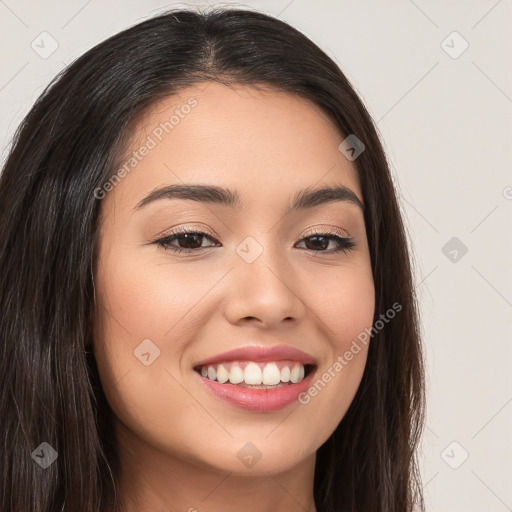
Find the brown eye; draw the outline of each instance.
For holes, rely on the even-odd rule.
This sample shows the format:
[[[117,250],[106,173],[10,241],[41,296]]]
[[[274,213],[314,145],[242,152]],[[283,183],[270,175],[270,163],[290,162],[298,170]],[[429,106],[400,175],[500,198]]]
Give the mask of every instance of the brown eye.
[[[324,252],[328,253],[339,252],[347,252],[357,245],[352,238],[341,237],[337,235],[333,235],[326,233],[319,233],[303,238],[301,242],[305,243],[306,249],[315,252]],[[334,241],[335,247],[330,250],[327,250],[331,241]]]
[[[319,235],[314,235],[316,236],[309,237],[304,240],[311,242],[308,244],[306,241],[306,248],[310,250],[323,249],[327,249],[329,245],[330,242],[329,237],[327,237]]]
[[[202,247],[202,242],[204,235],[197,233],[187,233],[174,237],[177,241],[180,248],[189,249],[194,249]]]
[[[170,250],[178,252],[197,252],[202,249],[214,246],[212,245],[203,245],[204,239],[214,240],[211,236],[204,232],[192,231],[183,231],[173,233],[161,239],[155,241],[155,243],[162,247],[166,250]]]
[[[193,231],[181,230],[168,235],[154,242],[165,250],[169,250],[179,253],[197,253],[204,249],[215,246],[218,242],[211,236],[207,233],[199,231]],[[301,239],[300,243],[305,243],[305,249],[312,252],[330,254],[340,252],[346,253],[356,246],[356,244],[353,239],[327,233],[317,233]],[[205,240],[214,241],[213,245],[202,245]],[[329,247],[333,241],[335,245],[330,250]]]

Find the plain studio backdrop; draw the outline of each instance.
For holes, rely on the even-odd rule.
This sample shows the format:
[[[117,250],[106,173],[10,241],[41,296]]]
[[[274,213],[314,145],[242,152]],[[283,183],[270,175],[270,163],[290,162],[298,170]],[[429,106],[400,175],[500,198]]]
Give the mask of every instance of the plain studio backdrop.
[[[422,455],[422,470],[428,511],[499,512],[512,509],[512,428],[511,342],[512,336],[512,240],[510,227],[512,214],[511,136],[512,114],[512,2],[508,0],[454,1],[396,0],[384,2],[345,0],[294,0],[172,3],[155,0],[68,0],[26,1],[0,0],[0,108],[1,159],[4,163],[14,130],[47,84],[65,66],[103,39],[173,6],[231,5],[260,10],[278,17],[305,33],[336,61],[358,91],[378,126],[390,161],[415,260],[415,282],[419,294],[427,365],[428,408]]]

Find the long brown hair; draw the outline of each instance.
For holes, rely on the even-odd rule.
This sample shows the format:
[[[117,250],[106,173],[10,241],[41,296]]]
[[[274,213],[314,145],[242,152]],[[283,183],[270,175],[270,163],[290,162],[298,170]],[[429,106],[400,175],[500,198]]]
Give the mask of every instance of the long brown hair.
[[[414,504],[424,510],[416,453],[423,425],[424,403],[424,377],[418,312],[406,235],[386,158],[370,115],[339,67],[307,37],[284,22],[262,13],[247,10],[215,8],[209,11],[173,10],[129,28],[92,48],[61,73],[42,94],[19,127],[0,179],[0,472],[0,509],[12,512],[94,512],[115,505],[115,481],[119,469],[111,425],[112,412],[99,383],[97,367],[89,347],[95,302],[93,282],[99,203],[93,192],[111,176],[128,125],[157,101],[199,81],[212,80],[227,84],[266,85],[309,99],[322,108],[346,136],[354,133],[366,148],[355,161],[366,205],[364,213],[376,294],[375,321],[396,302],[403,309],[371,338],[366,367],[359,389],[343,420],[317,453],[313,494],[318,512],[410,512]],[[45,441],[58,453],[58,460],[43,470],[32,454]]]

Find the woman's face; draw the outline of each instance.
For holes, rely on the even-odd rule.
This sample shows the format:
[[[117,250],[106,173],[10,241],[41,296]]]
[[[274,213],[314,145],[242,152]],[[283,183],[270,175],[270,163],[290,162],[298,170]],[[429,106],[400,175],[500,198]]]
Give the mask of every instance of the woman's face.
[[[348,362],[344,356],[360,333],[371,326],[374,312],[374,287],[362,208],[363,196],[354,164],[337,149],[344,137],[320,108],[298,97],[269,89],[264,92],[241,86],[231,88],[215,83],[201,83],[155,105],[133,134],[123,172],[103,189],[108,191],[101,203],[101,225],[95,281],[97,302],[94,347],[104,391],[115,414],[117,430],[137,458],[147,449],[176,461],[210,469],[249,474],[285,471],[312,457],[341,421],[355,394],[363,374],[367,353],[366,345]],[[345,187],[345,194],[323,194],[310,201],[297,201],[324,187]],[[261,379],[275,388],[258,389],[243,386]],[[183,188],[159,192],[155,191],[172,185]],[[343,238],[350,238],[355,245],[349,248]],[[248,352],[223,354],[241,348]],[[192,233],[172,235],[178,229]],[[201,187],[215,187],[222,192]]]

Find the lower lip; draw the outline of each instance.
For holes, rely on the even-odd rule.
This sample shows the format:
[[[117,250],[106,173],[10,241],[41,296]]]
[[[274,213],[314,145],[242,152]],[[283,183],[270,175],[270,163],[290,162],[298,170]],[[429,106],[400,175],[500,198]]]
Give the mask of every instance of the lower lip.
[[[258,412],[270,412],[280,410],[298,400],[298,396],[309,388],[316,370],[316,367],[311,373],[300,382],[295,384],[291,384],[279,388],[269,389],[246,388],[227,383],[223,384],[204,377],[198,373],[194,371],[208,389],[219,398],[241,409]]]

